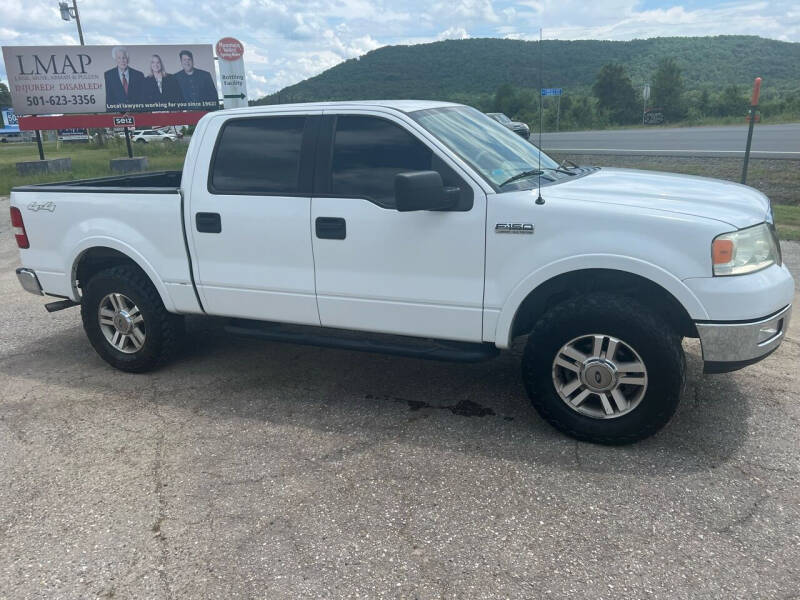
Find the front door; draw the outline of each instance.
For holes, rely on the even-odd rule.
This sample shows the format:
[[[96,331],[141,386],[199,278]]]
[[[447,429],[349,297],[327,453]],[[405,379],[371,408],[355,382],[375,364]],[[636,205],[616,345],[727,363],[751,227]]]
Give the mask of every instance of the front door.
[[[450,162],[440,157],[399,119],[389,114],[383,117],[360,114],[326,114],[321,128],[314,197],[311,212],[317,295],[321,324],[325,326],[464,341],[481,341],[484,274],[485,194]],[[461,198],[457,209],[445,211],[398,212],[394,206],[394,176],[401,171],[438,170],[446,186],[461,187]]]
[[[192,180],[190,206],[186,213],[186,229],[191,232],[192,256],[196,271],[197,287],[206,312],[217,315],[319,325],[315,293],[314,270],[310,228],[311,178],[316,117],[298,114],[278,114],[230,119],[218,118],[207,129],[196,160],[197,165],[210,165],[208,173],[199,167]]]

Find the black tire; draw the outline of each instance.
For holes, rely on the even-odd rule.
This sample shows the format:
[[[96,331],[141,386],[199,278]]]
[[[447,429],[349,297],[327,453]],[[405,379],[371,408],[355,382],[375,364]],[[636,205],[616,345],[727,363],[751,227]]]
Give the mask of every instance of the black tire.
[[[590,295],[569,299],[549,310],[537,323],[527,342],[522,361],[522,374],[527,393],[539,414],[557,429],[579,440],[609,445],[629,444],[651,436],[667,424],[677,409],[685,378],[685,360],[679,335],[655,313],[631,298],[604,293],[595,293]],[[614,418],[599,418],[582,414],[567,404],[559,395],[553,380],[554,361],[561,348],[571,340],[590,334],[603,334],[623,340],[638,353],[647,370],[647,386],[644,394],[636,407]],[[599,395],[589,396],[599,401]]]
[[[99,355],[112,366],[123,371],[140,373],[151,370],[167,362],[177,352],[183,333],[183,318],[168,312],[150,279],[139,268],[132,266],[117,266],[99,272],[91,278],[83,290],[81,313],[84,329],[90,342]],[[122,352],[111,344],[101,329],[99,318],[100,304],[107,295],[113,293],[123,294],[137,306],[142,315],[146,335],[141,348],[131,353]]]

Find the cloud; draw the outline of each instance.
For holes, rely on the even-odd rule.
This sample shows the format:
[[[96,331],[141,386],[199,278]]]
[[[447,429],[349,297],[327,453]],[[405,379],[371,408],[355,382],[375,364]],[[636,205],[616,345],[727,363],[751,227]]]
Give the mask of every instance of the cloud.
[[[443,40],[448,39],[468,39],[471,37],[464,27],[451,27],[444,31],[443,31],[437,35],[437,39]]]
[[[609,39],[620,40],[660,36],[689,36],[731,34],[749,34],[800,43],[800,5],[797,0],[725,1],[712,5],[691,0],[671,4],[666,0],[602,0],[519,0],[412,0],[402,3],[390,0],[229,0],[224,6],[205,0],[172,0],[167,3],[151,0],[123,3],[117,0],[94,0],[79,7],[86,40],[88,44],[187,43],[213,43],[222,36],[233,36],[244,42],[249,96],[256,98],[319,73],[347,59],[358,57],[383,45],[419,43],[473,37],[503,37],[513,39],[537,39],[540,26],[546,39]],[[4,0],[0,45],[77,44],[75,23],[62,21],[55,0]],[[5,68],[0,69],[0,79],[5,79]]]

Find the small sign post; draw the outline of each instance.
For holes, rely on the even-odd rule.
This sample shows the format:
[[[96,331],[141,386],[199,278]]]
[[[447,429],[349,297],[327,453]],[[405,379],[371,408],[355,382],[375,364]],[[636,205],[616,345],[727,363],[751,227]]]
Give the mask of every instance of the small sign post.
[[[647,103],[649,101],[651,89],[650,88],[650,84],[646,83],[643,88],[643,125],[647,124],[646,123]]]
[[[747,173],[752,139],[754,128],[756,114],[758,106],[762,77],[757,77],[754,81],[753,91],[751,99],[751,104],[749,114],[749,124],[741,181],[742,185],[746,183]]]
[[[113,118],[113,123],[115,127],[123,127],[125,136],[128,158],[133,158],[130,134],[130,128],[135,126],[135,121],[133,116],[127,115],[116,117]]]
[[[563,89],[561,88],[541,88],[541,96],[555,96],[558,98],[557,103],[557,110],[556,129],[557,133],[559,129],[560,115],[560,99],[562,95]]]
[[[247,107],[246,79],[243,58],[244,47],[242,43],[235,38],[227,37],[218,41],[216,45],[216,53],[218,57],[221,87],[221,91],[225,108]]]

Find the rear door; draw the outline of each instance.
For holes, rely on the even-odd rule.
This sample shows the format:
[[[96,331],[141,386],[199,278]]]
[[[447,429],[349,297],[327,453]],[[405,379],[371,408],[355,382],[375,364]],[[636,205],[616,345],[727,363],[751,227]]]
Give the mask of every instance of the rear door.
[[[190,209],[187,214],[186,230],[191,232],[197,287],[206,312],[218,315],[319,325],[316,301],[310,225],[310,196],[317,117],[307,113],[280,113],[254,117],[216,118],[208,127],[195,160],[198,166],[191,183]]]
[[[453,163],[409,124],[393,114],[376,115],[357,111],[339,114],[326,112],[320,132],[314,194],[311,211],[318,305],[322,325],[425,337],[470,341],[481,341],[484,275],[485,195],[477,185]],[[438,170],[446,186],[455,186],[461,189],[459,206],[454,210],[442,211],[397,212],[394,203],[394,177],[399,171]]]

